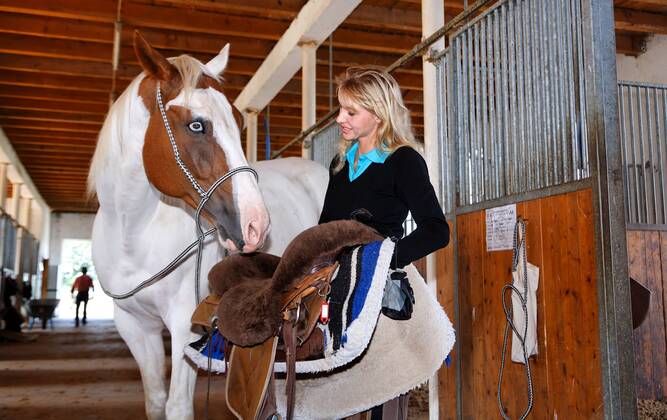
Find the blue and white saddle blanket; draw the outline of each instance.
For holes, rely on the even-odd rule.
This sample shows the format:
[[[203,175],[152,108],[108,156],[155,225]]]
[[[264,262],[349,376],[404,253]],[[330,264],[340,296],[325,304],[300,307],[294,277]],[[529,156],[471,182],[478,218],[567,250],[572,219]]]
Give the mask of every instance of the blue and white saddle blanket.
[[[307,373],[328,371],[344,365],[359,357],[367,347],[375,329],[381,309],[383,295],[395,243],[388,239],[352,248],[343,253],[339,260],[340,264],[332,279],[332,287],[329,297],[330,321],[326,324],[318,324],[317,328],[321,329],[325,338],[324,357],[320,359],[296,362],[296,373]],[[185,353],[199,368],[219,373],[225,373],[224,339],[216,329],[211,336],[205,335],[199,340],[185,347]],[[283,362],[277,362],[274,367],[275,372],[285,372],[287,365]]]

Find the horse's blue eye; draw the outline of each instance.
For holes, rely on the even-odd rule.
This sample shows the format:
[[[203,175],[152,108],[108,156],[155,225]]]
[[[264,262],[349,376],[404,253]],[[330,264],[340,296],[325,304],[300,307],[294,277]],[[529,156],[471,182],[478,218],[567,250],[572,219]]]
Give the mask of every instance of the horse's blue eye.
[[[189,122],[188,128],[192,131],[198,133],[200,133],[204,131],[204,125],[202,122],[198,121],[194,121],[190,123]]]

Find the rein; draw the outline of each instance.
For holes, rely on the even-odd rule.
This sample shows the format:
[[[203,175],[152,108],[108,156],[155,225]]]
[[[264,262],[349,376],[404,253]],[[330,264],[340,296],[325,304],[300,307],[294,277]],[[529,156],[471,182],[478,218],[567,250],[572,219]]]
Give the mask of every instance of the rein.
[[[213,233],[218,229],[214,227],[206,231],[203,230],[200,217],[202,210],[214,191],[224,182],[240,172],[249,172],[253,174],[258,181],[258,175],[256,171],[248,166],[239,166],[229,171],[213,183],[208,190],[204,190],[199,184],[180,157],[180,153],[171,129],[162,100],[159,80],[156,89],[156,99],[175,159],[179,167],[201,198],[195,212],[195,219],[197,231],[197,240],[192,243],[187,247],[173,260],[157,273],[148,279],[141,282],[138,286],[127,292],[118,294],[110,292],[102,286],[103,292],[112,298],[122,300],[133,296],[141,290],[161,279],[179,263],[196,244],[197,248],[197,253],[195,279],[195,292],[196,306],[200,303],[200,281],[202,255],[205,238]]]

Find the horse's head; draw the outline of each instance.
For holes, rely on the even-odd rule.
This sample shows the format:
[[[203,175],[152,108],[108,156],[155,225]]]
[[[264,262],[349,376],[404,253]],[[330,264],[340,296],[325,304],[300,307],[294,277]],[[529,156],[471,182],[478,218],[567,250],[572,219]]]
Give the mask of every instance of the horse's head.
[[[220,76],[226,67],[228,58],[228,44],[218,55],[205,65],[192,57],[184,56],[167,60],[149,45],[145,39],[135,31],[134,42],[135,52],[146,74],[139,87],[139,93],[150,115],[142,152],[145,171],[150,182],[164,195],[178,199],[194,209],[200,203],[200,194],[179,166],[156,99],[158,85],[160,90],[165,113],[182,162],[202,189],[207,191],[215,181],[234,168],[248,165],[241,148],[239,128],[235,120],[232,107],[222,91]],[[202,216],[217,226],[223,244],[227,249],[251,252],[262,246],[269,229],[269,217],[256,180],[250,172],[239,172],[216,189],[203,210]]]

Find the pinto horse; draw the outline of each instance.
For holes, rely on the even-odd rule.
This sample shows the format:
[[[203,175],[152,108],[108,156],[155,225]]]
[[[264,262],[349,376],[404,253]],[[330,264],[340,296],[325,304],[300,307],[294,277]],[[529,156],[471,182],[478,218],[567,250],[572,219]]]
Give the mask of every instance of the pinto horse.
[[[229,102],[223,93],[222,73],[228,62],[228,45],[206,65],[189,56],[165,59],[135,32],[134,49],[144,72],[134,80],[112,106],[101,131],[89,176],[89,190],[96,193],[100,206],[93,227],[93,259],[103,288],[113,294],[125,293],[158,272],[196,238],[193,215],[201,197],[195,186],[205,190],[229,171],[247,166],[240,142],[240,133]],[[217,226],[217,239],[207,239],[203,248],[201,269],[204,274],[228,252],[252,252],[264,246],[264,251],[280,255],[290,240],[304,229],[317,223],[328,178],[326,170],[314,162],[291,158],[259,163],[254,166],[260,182],[248,171],[236,173],[212,193],[201,214],[206,227]],[[183,347],[196,338],[191,329],[190,318],[196,304],[194,281],[196,265],[195,253],[191,252],[161,279],[126,299],[114,299],[114,318],[118,330],[139,365],[144,389],[146,413],[149,419],[193,419],[193,399],[196,371],[183,357]],[[165,354],[161,332],[166,326],[171,336],[171,378],[168,388],[165,376]],[[205,274],[199,287],[208,291]]]

